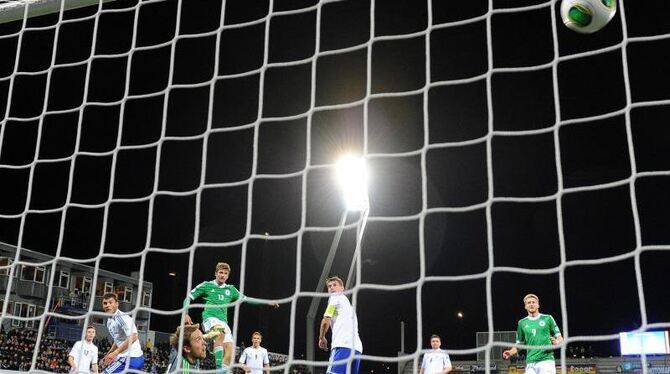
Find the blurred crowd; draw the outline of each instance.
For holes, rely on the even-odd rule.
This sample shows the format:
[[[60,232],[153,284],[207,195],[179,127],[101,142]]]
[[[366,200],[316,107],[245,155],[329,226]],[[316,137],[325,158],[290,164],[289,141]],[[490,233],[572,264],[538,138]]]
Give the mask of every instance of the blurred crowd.
[[[30,369],[33,358],[37,336],[36,330],[14,329],[6,333],[0,333],[0,369],[26,371]],[[37,356],[36,365],[36,369],[61,373],[68,373],[67,358],[70,348],[70,344],[63,340],[57,339],[52,339],[44,336],[41,341]]]
[[[30,370],[33,359],[34,349],[37,339],[37,330],[15,329],[8,332],[0,332],[0,370],[13,370],[26,371]],[[57,373],[69,373],[69,368],[67,361],[72,343],[62,339],[56,339],[43,335],[41,339],[36,361],[36,369]],[[150,343],[144,346],[145,358],[144,371],[148,373],[165,373],[170,353],[170,346],[166,343]],[[111,346],[111,342],[107,338],[93,340],[98,349],[100,361]],[[286,356],[273,353],[270,353],[271,366],[281,365],[286,362]],[[215,367],[212,355],[208,354],[207,358],[201,363],[201,369],[213,370]],[[293,366],[291,373],[303,373],[307,371],[305,367]],[[237,362],[241,351],[239,348],[236,352],[235,362]],[[242,369],[235,372],[243,373]]]
[[[6,333],[0,331],[0,369],[26,371],[30,369],[33,358],[35,344],[37,339],[37,334],[35,330],[14,329]],[[72,344],[63,339],[54,339],[43,335],[37,357],[35,369],[58,373],[69,373],[69,368],[67,360]],[[169,355],[169,348],[167,344],[157,344],[154,349],[145,351],[145,364],[144,371],[152,373],[165,373]],[[99,359],[101,359],[111,346],[111,342],[105,338],[93,340],[99,351]]]

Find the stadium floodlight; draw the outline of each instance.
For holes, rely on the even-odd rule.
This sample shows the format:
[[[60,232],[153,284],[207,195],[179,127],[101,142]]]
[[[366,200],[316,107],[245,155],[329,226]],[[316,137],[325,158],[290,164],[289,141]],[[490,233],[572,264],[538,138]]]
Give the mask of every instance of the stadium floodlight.
[[[351,155],[345,155],[339,159],[336,165],[336,177],[342,193],[348,211],[362,211],[369,209],[368,188],[368,176],[366,163],[364,158]]]
[[[326,278],[330,273],[349,212],[360,212],[356,243],[345,287],[349,288],[353,278],[357,260],[360,255],[361,241],[369,211],[368,186],[368,176],[365,158],[348,154],[341,157],[336,164],[335,178],[341,190],[346,209],[342,212],[339,223],[326,258],[315,292],[323,292]],[[315,358],[315,349],[314,324],[320,299],[315,297],[311,301],[306,320],[306,359],[312,362]]]

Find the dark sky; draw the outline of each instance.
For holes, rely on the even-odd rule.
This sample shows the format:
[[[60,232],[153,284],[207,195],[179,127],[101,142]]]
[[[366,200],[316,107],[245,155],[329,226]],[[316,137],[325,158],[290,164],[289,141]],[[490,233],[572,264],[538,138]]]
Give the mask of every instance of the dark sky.
[[[31,19],[23,32],[20,21],[0,26],[0,241],[52,254],[89,260],[103,253],[102,268],[126,273],[143,267],[145,279],[154,283],[154,309],[177,309],[187,290],[187,272],[192,268],[192,284],[211,279],[216,261],[228,261],[233,267],[231,281],[252,296],[279,299],[314,290],[334,233],[308,230],[312,227],[336,227],[342,207],[328,167],[344,150],[369,154],[371,211],[362,246],[361,282],[367,285],[398,285],[417,282],[414,288],[387,290],[359,289],[357,307],[366,354],[395,357],[400,345],[399,321],[407,321],[406,351],[424,348],[431,333],[442,334],[447,349],[474,348],[476,331],[513,330],[524,313],[521,298],[530,291],[540,295],[543,312],[553,314],[568,336],[611,334],[649,324],[670,323],[670,304],[667,290],[670,236],[670,74],[670,22],[667,2],[627,1],[611,23],[598,33],[582,36],[556,24],[558,46],[554,47],[550,2],[497,0],[488,25],[486,1],[376,1],[370,17],[371,1],[351,0],[315,5],[315,0],[275,0],[268,19],[269,1],[227,1],[223,10],[219,0],[188,0],[178,9],[176,1],[119,1],[105,5],[101,17],[91,8],[69,12],[58,28],[55,15]],[[294,318],[295,355],[304,353],[304,320],[311,297],[299,296],[294,317],[287,302],[278,311],[242,305],[236,338],[247,341],[251,330],[262,330],[269,350],[286,353]],[[354,230],[346,231],[332,272],[346,276],[355,241]],[[152,329],[172,330],[176,319],[153,315]],[[615,339],[596,347],[604,354],[619,354]],[[110,259],[105,254],[135,254],[127,259]],[[286,238],[251,238],[266,232]],[[492,303],[492,327],[488,323],[487,302]],[[423,319],[417,348],[417,318]],[[491,49],[487,48],[487,27],[491,26]],[[312,60],[317,42],[321,55]],[[218,29],[223,11],[225,28]]]

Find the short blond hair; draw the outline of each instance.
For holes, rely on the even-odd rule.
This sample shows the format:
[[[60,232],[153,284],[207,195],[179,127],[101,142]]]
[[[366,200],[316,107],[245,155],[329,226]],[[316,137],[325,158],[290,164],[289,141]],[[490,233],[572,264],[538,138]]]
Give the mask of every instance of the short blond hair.
[[[336,282],[340,284],[342,286],[344,286],[344,284],[342,280],[339,276],[332,276],[326,279],[326,285],[331,282]]]
[[[226,270],[230,272],[230,268],[231,269],[228,263],[222,262],[218,262],[220,263],[217,263],[215,270],[217,272],[221,270]]]
[[[523,299],[524,304],[528,298],[535,298],[539,303],[539,297],[537,295],[530,293],[526,295],[525,295]]]
[[[190,347],[191,343],[190,339],[192,334],[199,329],[200,325],[198,324],[194,324],[190,325],[186,325],[182,327],[178,326],[176,330],[170,337],[170,343],[173,348],[178,348],[180,338],[182,341],[182,345]]]
[[[260,332],[256,331],[254,331],[251,336],[252,336],[252,338],[257,335],[262,339],[262,334]]]

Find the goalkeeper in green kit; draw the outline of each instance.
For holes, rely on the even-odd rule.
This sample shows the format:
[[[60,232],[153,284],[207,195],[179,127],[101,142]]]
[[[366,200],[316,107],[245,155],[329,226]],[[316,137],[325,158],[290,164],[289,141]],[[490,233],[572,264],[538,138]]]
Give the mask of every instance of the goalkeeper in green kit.
[[[183,304],[184,310],[187,312],[190,302],[201,297],[205,302],[205,307],[202,316],[202,326],[204,333],[203,337],[207,340],[214,339],[213,350],[217,372],[223,374],[227,373],[232,360],[234,347],[232,332],[228,324],[227,313],[228,305],[240,299],[244,302],[257,305],[264,303],[259,300],[244,296],[232,284],[226,284],[230,274],[230,266],[226,263],[220,262],[215,266],[215,280],[203,282],[191,290]],[[184,317],[185,325],[193,324],[190,316],[186,313]],[[277,309],[278,303],[267,303]]]
[[[563,340],[561,333],[554,319],[551,315],[539,313],[539,298],[533,294],[528,294],[523,299],[525,308],[529,315],[518,322],[516,343],[531,346],[544,346],[560,344]],[[530,348],[527,352],[525,374],[556,374],[556,368],[553,350],[537,349]],[[512,356],[516,355],[518,351],[516,347],[512,348],[503,352],[503,358],[508,359]]]

